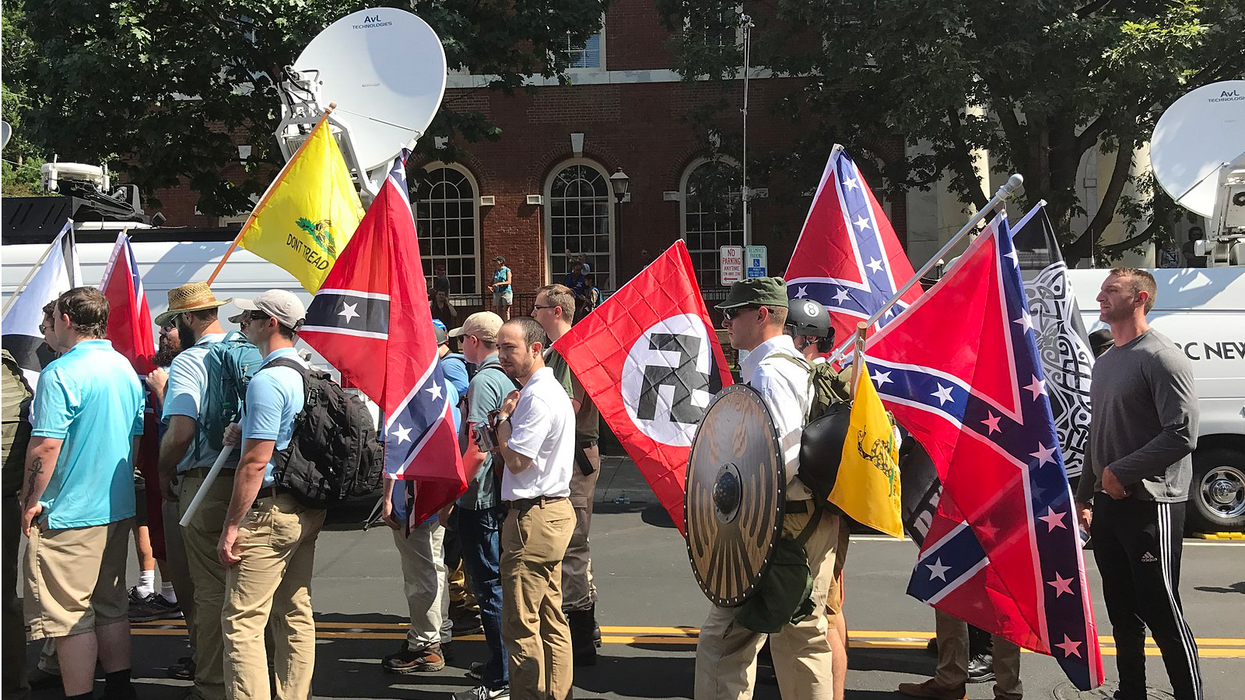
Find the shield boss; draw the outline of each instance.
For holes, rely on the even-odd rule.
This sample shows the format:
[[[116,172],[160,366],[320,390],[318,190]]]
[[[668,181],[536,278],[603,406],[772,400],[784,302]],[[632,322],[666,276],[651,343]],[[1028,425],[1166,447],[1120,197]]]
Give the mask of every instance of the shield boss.
[[[708,598],[717,605],[731,607],[740,605],[753,593],[768,564],[782,524],[786,479],[779,439],[769,410],[753,388],[736,384],[719,392],[710,404],[697,429],[690,453],[686,484],[685,523],[689,559],[697,581]]]

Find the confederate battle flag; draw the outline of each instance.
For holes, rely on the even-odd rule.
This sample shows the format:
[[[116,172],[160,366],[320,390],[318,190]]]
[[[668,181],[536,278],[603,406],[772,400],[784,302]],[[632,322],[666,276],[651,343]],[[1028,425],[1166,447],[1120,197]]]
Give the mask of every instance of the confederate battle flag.
[[[345,378],[381,407],[384,422],[385,466],[388,476],[414,482],[414,495],[409,514],[402,514],[408,525],[419,524],[464,492],[466,484],[451,406],[444,391],[445,381],[437,359],[437,347],[406,182],[404,153],[396,159],[384,185],[312,301],[300,336],[337,368]]]
[[[678,241],[552,346],[562,355],[682,533],[687,457],[698,425],[712,397],[724,386],[732,383],[726,361],[698,287],[685,242]]]
[[[909,594],[956,617],[1037,652],[1053,656],[1076,686],[1084,691],[1102,684],[1102,664],[1075,514],[1019,266],[1005,218],[999,216],[932,289],[866,342],[865,351],[880,398],[902,427],[924,446],[943,484],[942,495],[907,588]]]

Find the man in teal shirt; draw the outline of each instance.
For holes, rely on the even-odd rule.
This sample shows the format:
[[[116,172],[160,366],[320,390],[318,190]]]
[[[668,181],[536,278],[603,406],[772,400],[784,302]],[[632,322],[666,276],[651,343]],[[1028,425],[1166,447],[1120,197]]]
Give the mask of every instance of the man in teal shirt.
[[[60,295],[54,308],[52,333],[65,353],[45,368],[38,384],[33,425],[21,495],[23,532],[30,538],[25,559],[25,610],[29,639],[55,638],[67,698],[91,697],[97,658],[106,675],[105,699],[126,700],[136,697],[130,681],[131,658],[125,570],[128,540],[135,513],[133,457],[143,430],[144,400],[142,385],[129,362],[104,339],[109,309],[107,299],[95,288],[79,287]]]

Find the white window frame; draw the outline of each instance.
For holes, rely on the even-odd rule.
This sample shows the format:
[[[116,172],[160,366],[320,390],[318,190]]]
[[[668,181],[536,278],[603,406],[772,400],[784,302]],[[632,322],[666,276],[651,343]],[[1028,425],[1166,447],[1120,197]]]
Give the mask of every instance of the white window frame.
[[[727,156],[720,156],[716,159],[705,157],[699,157],[693,160],[684,171],[680,179],[679,190],[679,225],[680,237],[686,244],[688,240],[687,217],[688,212],[689,186],[690,178],[696,169],[715,160],[721,161],[739,168],[740,164],[736,159]],[[751,227],[752,213],[750,209],[743,222],[744,230]],[[689,254],[693,251],[689,245]],[[696,249],[703,252],[704,249]]]
[[[607,43],[605,19],[604,13],[600,19],[600,25],[598,30],[594,33],[600,35],[599,46],[599,65],[592,67],[578,67],[568,66],[567,73],[585,73],[603,71],[607,70]],[[566,48],[561,49],[561,53],[569,59],[570,53],[574,48],[570,46],[569,37],[566,43]]]
[[[481,243],[481,224],[479,200],[480,194],[479,183],[469,169],[458,163],[448,163],[440,161],[434,161],[422,166],[422,170],[430,174],[439,169],[444,168],[456,171],[463,175],[473,190],[472,203],[472,211],[474,246],[474,254],[470,256],[460,254],[455,257],[464,258],[470,258],[474,269],[474,278],[476,282],[477,292],[468,294],[450,294],[455,298],[465,298],[476,297],[483,293],[485,287],[480,264],[482,254]],[[418,214],[418,201],[413,201],[412,206],[415,211],[417,227],[419,223]]]
[[[552,187],[557,176],[567,168],[579,165],[587,166],[598,172],[606,183],[606,195],[608,202],[608,216],[609,266],[607,283],[610,289],[617,289],[619,282],[616,276],[617,262],[617,204],[610,183],[608,170],[599,162],[588,158],[578,157],[562,161],[552,168],[544,184],[543,195],[545,204],[543,214],[545,233],[546,283],[562,283],[562,278],[553,279],[553,254],[552,250],[553,226]],[[593,267],[593,275],[597,274],[597,270]],[[600,281],[594,280],[599,288]],[[585,251],[574,251],[580,253]]]

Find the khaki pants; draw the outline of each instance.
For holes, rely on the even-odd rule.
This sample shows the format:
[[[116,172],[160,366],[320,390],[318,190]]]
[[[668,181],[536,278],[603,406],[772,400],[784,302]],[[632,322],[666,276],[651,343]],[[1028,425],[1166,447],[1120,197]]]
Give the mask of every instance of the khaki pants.
[[[969,633],[967,624],[940,610],[935,610],[938,657],[934,680],[937,685],[950,690],[962,692],[968,679],[969,643]],[[1023,692],[1020,676],[1020,650],[1017,645],[999,636],[993,636],[993,668],[995,675],[994,695],[997,700],[1021,700]]]
[[[827,517],[822,517],[805,545],[814,582],[812,594],[814,613],[797,624],[788,624],[779,633],[768,636],[781,696],[785,700],[830,700],[833,696],[831,663],[832,653],[827,634],[826,600],[832,580],[840,519]],[[733,609],[713,606],[702,628],[697,646],[694,693],[695,700],[746,700],[751,698],[755,680],[756,658],[767,637],[735,623]],[[795,539],[810,520],[809,514],[794,513],[784,516],[783,535]]]
[[[310,592],[316,540],[325,520],[325,510],[302,507],[289,493],[261,498],[244,519],[237,538],[237,548],[241,561],[227,569],[225,604],[222,617],[225,645],[226,692],[229,700],[270,699],[269,677],[264,636],[271,614],[275,651],[276,692],[278,700],[310,700],[315,657],[315,629]]]
[[[395,544],[400,554],[405,596],[407,600],[410,622],[407,638],[408,648],[412,651],[419,651],[434,644],[450,642],[452,634],[452,625],[449,621],[449,599],[446,589],[446,568],[443,556],[443,542],[446,531],[435,518],[413,529],[408,538],[400,529],[393,531]]]
[[[31,528],[25,559],[25,584],[23,600],[25,612],[27,639],[32,640],[72,636],[89,632],[96,628],[128,620],[128,599],[124,580],[129,538],[135,520],[129,518],[112,523],[78,528],[52,529]]]
[[[502,619],[502,637],[508,654],[511,694],[513,700],[567,700],[571,698],[573,677],[571,639],[566,617],[562,610],[561,573],[562,562],[575,525],[575,514],[569,500],[564,499],[524,509],[512,507],[503,525],[501,545]]]
[[[162,508],[165,554],[165,564],[162,574],[168,576],[178,600],[178,604],[184,615],[191,651],[191,658],[195,659],[195,589],[192,581],[180,524],[181,503],[162,500]],[[174,485],[174,493],[180,493],[183,480],[179,478]]]
[[[179,527],[194,597],[193,610],[194,618],[192,644],[196,652],[196,666],[194,694],[203,700],[223,700],[226,696],[224,673],[224,644],[221,622],[221,612],[224,604],[226,575],[217,555],[217,547],[233,491],[234,475],[233,471],[222,471],[213,483],[187,527]],[[178,505],[178,521],[203,484],[203,475],[184,475]]]
[[[570,486],[570,498],[576,517],[575,527],[563,561],[561,582],[564,610],[587,610],[596,603],[596,589],[592,582],[591,563],[589,547],[589,534],[595,491],[600,473],[599,448],[595,445],[583,450],[584,455],[595,468],[592,474],[584,475],[577,462],[573,468]]]

